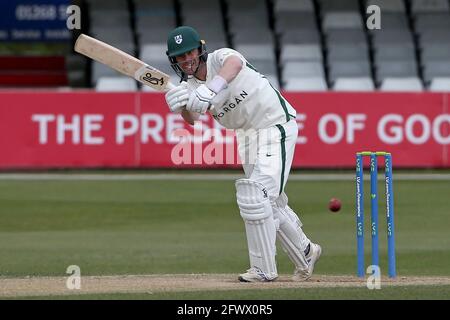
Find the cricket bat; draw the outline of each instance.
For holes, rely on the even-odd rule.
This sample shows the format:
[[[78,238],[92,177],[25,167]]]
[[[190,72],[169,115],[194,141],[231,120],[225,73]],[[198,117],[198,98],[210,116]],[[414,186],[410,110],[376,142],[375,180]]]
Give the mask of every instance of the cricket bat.
[[[167,91],[175,87],[170,81],[170,76],[159,70],[128,54],[108,44],[84,34],[81,34],[76,41],[74,49],[75,51],[112,68],[121,73],[131,77],[142,83],[159,91]]]

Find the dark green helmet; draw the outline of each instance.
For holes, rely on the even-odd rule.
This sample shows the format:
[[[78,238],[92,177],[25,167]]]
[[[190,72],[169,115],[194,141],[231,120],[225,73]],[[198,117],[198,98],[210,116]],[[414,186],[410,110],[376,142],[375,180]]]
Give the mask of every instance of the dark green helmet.
[[[190,27],[186,26],[178,27],[169,33],[167,41],[167,55],[171,58],[193,50],[202,46],[201,40],[199,35],[196,30]]]
[[[182,78],[182,81],[186,80],[187,77],[177,63],[175,57],[181,55],[197,48],[199,49],[199,57],[201,62],[206,62],[207,58],[207,53],[205,43],[200,37],[197,31],[191,27],[187,26],[180,26],[171,31],[168,36],[167,43],[167,49],[166,53],[168,57],[172,67],[177,74]]]

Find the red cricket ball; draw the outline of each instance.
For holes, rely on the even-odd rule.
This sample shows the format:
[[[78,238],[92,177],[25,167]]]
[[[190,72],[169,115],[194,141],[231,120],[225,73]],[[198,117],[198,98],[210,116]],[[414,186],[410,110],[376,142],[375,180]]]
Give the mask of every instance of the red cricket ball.
[[[331,198],[329,202],[329,210],[333,212],[336,212],[340,210],[341,206],[341,202],[340,200],[336,198]]]

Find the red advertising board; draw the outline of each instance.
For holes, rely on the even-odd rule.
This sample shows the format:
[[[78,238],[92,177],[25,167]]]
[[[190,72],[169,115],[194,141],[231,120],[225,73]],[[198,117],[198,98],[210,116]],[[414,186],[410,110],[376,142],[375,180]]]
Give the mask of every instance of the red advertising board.
[[[151,167],[156,168],[180,166],[185,167],[235,167],[239,165],[233,131],[222,128],[207,114],[194,128],[185,124],[180,115],[169,113],[162,94],[156,93],[97,93],[89,91],[75,92],[36,92],[9,91],[0,93],[0,169],[26,168]],[[355,152],[367,150],[392,152],[394,167],[450,167],[448,148],[450,141],[450,115],[448,107],[449,94],[440,93],[296,93],[286,92],[285,96],[296,109],[299,134],[293,167],[329,168],[344,167],[354,167]],[[185,140],[180,144],[180,136]]]
[[[285,94],[288,100],[295,106],[298,111],[297,119],[300,123],[300,143],[298,144],[294,161],[297,165],[309,167],[326,167],[331,166],[346,167],[354,164],[355,152],[364,150],[373,151],[387,151],[392,153],[394,165],[398,167],[449,167],[450,163],[448,159],[448,147],[450,143],[450,116],[448,108],[448,94],[418,93],[330,93],[325,94],[311,93],[306,94],[290,93]]]

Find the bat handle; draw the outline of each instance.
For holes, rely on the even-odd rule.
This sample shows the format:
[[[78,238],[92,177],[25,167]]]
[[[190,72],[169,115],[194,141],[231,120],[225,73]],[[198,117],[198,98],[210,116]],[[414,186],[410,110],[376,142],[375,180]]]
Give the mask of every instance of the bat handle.
[[[176,87],[173,83],[169,82],[166,87],[166,91],[168,91]],[[213,110],[214,108],[213,104],[212,106],[211,104],[208,108],[208,110]]]
[[[167,91],[172,89],[176,87],[173,83],[169,82],[166,87]]]

